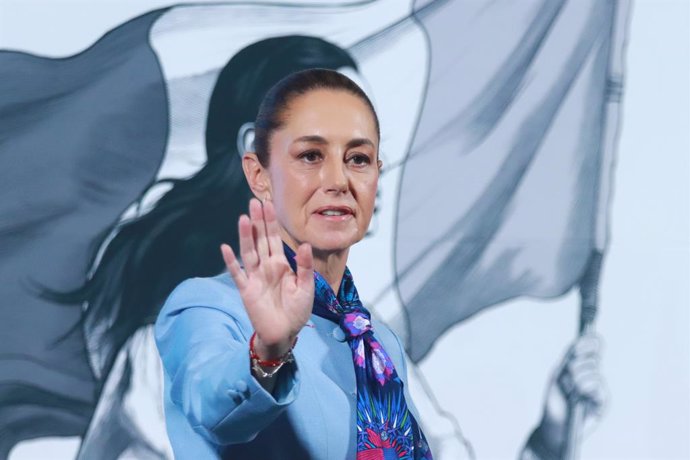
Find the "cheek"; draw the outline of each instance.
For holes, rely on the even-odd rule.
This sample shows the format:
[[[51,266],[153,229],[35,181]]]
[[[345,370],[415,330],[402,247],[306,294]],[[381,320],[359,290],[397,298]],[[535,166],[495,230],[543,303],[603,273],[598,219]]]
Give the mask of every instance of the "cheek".
[[[367,210],[371,211],[375,205],[376,195],[378,184],[378,177],[370,179],[361,182],[359,189],[360,201],[360,205]]]
[[[273,191],[277,198],[286,203],[292,202],[300,192],[299,188],[301,182],[298,177],[294,177],[287,168],[280,169],[277,167],[278,171],[272,176],[272,185]]]
[[[313,179],[309,175],[291,174],[287,171],[273,177],[273,183],[274,203],[279,205],[281,209],[276,211],[283,217],[284,222],[299,220],[303,218],[302,214],[315,188]]]

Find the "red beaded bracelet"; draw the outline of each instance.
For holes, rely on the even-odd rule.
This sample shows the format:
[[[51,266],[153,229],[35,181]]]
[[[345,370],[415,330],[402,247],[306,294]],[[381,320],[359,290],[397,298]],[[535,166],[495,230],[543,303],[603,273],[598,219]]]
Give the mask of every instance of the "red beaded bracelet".
[[[277,359],[271,360],[264,360],[260,358],[256,352],[254,347],[254,343],[256,335],[255,331],[250,338],[249,346],[250,358],[259,365],[263,367],[277,367],[281,366],[287,362],[291,360],[292,352],[297,342],[297,336],[295,339],[290,349],[283,355]]]

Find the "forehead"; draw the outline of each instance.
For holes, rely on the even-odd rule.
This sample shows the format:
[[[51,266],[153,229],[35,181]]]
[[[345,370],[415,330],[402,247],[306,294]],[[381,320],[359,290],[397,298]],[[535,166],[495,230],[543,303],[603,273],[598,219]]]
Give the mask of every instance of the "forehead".
[[[290,99],[281,117],[283,122],[281,130],[294,131],[316,131],[337,132],[345,136],[349,131],[355,131],[358,136],[366,136],[376,140],[376,125],[373,113],[365,101],[358,96],[345,90],[331,89],[316,89]]]

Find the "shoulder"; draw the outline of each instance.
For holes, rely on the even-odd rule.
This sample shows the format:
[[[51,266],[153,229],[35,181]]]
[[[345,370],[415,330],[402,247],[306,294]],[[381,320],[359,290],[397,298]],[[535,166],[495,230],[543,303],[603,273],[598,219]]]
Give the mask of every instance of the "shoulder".
[[[187,279],[178,285],[171,293],[165,303],[163,309],[177,309],[201,304],[218,305],[241,302],[241,299],[237,288],[229,274],[225,273],[212,277],[201,278],[201,277]]]
[[[239,291],[229,274],[225,273],[212,277],[187,279],[178,285],[170,294],[161,310],[161,315],[175,315],[188,308],[199,307],[211,307],[230,312],[239,311],[244,311]]]
[[[184,281],[177,286],[168,297],[159,314],[156,323],[156,330],[163,329],[186,311],[193,311],[195,316],[207,314],[211,317],[217,317],[219,313],[230,317],[243,329],[249,326],[249,320],[245,311],[239,291],[229,274],[225,273],[213,277],[197,278],[191,278]]]

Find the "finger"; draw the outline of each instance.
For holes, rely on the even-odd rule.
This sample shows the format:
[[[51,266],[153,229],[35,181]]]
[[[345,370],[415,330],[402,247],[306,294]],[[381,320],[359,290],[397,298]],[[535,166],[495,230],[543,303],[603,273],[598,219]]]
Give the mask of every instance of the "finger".
[[[555,374],[560,374],[564,369],[568,368],[574,360],[583,359],[587,359],[593,356],[599,356],[600,352],[600,338],[594,333],[587,333],[577,338],[569,347],[558,367]]]
[[[261,203],[257,199],[253,198],[250,201],[250,216],[254,230],[256,245],[256,250],[258,257],[260,263],[268,258],[269,254],[267,237],[266,236],[266,226],[264,218],[264,215]]]
[[[308,292],[314,290],[314,281],[313,255],[311,245],[307,243],[303,243],[298,248],[296,256],[297,268],[297,287]]]
[[[583,389],[590,388],[594,385],[603,385],[603,378],[598,363],[588,362],[568,369],[564,371],[562,376],[564,381],[569,381],[569,392],[583,393]]]
[[[595,353],[599,353],[601,349],[601,339],[596,334],[592,333],[588,333],[579,337],[576,341],[573,346],[573,354],[578,355],[582,355]]]
[[[588,374],[593,373],[600,373],[600,369],[599,362],[595,360],[589,360],[575,363],[568,367],[568,371],[576,378],[580,375]]]
[[[264,215],[266,226],[267,237],[269,248],[271,255],[282,254],[284,253],[283,246],[280,234],[280,227],[276,216],[275,209],[271,201],[267,200],[264,204],[263,211],[264,209]]]
[[[591,361],[599,362],[601,359],[601,355],[599,350],[589,350],[580,354],[572,354],[569,359],[569,362],[573,364],[582,362]]]
[[[592,357],[586,358],[571,357],[566,366],[561,372],[558,378],[561,387],[566,394],[571,393],[577,381],[581,381],[584,379],[599,378],[601,374],[598,355],[593,355]]]
[[[247,278],[238,261],[235,256],[234,252],[230,246],[226,244],[221,244],[221,252],[227,268],[233,279],[238,288],[241,290],[246,286]]]
[[[246,270],[251,271],[255,269],[258,264],[258,257],[256,253],[251,221],[247,215],[241,215],[238,221],[238,229],[240,245],[240,253],[242,261]]]
[[[598,415],[600,415],[607,404],[609,399],[608,392],[604,383],[601,382],[595,386],[594,390],[587,393],[586,398],[589,406],[589,410],[593,412]]]
[[[590,382],[596,382],[603,381],[603,378],[600,372],[596,369],[591,369],[587,370],[583,370],[576,374],[572,374],[572,379],[576,386],[581,386],[586,385]]]
[[[590,418],[596,419],[594,421],[598,420],[603,416],[604,410],[606,404],[605,402],[601,403],[593,401],[591,399],[587,399],[582,402],[585,404],[585,417]]]
[[[581,363],[589,362],[593,362],[597,363],[601,361],[601,356],[598,350],[590,350],[586,353],[578,354],[573,354],[569,356],[568,362],[568,366],[573,366],[578,365]]]
[[[576,381],[574,390],[578,399],[586,399],[597,405],[603,405],[605,400],[605,392],[603,380],[600,376],[590,376],[590,378],[584,379],[581,381]]]

